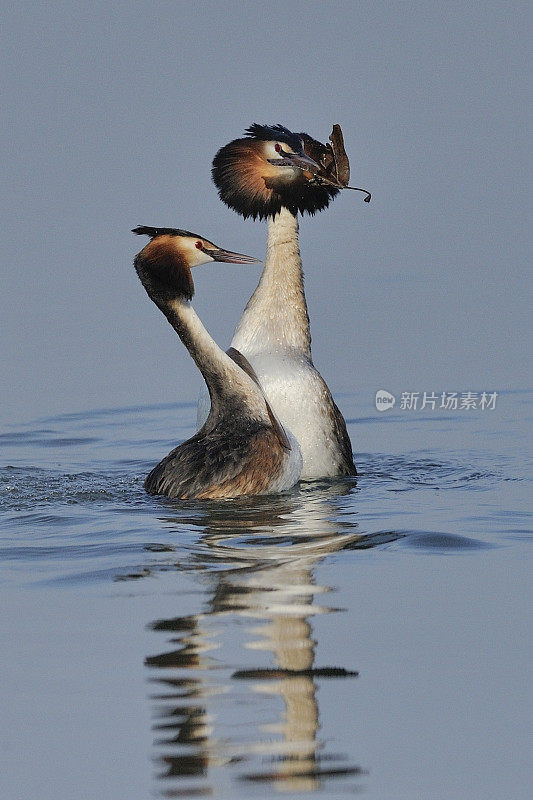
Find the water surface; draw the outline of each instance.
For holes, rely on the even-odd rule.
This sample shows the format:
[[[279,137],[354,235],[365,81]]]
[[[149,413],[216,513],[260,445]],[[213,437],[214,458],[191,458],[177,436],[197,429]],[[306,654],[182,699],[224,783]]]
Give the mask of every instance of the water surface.
[[[273,793],[291,797],[336,798],[358,794],[371,800],[530,798],[530,755],[527,746],[531,715],[528,673],[533,654],[531,642],[530,518],[527,426],[531,418],[531,392],[500,393],[495,411],[374,411],[368,396],[339,397],[356,453],[358,479],[304,483],[283,496],[222,502],[173,502],[145,495],[141,482],[153,464],[193,431],[195,404],[74,413],[8,428],[0,437],[2,677],[3,723],[0,739],[2,796],[9,798],[125,798],[168,797],[263,798]]]

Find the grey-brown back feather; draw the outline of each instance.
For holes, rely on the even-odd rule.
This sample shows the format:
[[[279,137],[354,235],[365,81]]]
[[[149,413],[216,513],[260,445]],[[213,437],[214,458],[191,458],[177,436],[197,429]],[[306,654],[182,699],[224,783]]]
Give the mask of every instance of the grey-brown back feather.
[[[145,482],[145,489],[151,494],[162,494],[175,499],[191,499],[205,497],[228,497],[265,491],[284,463],[284,452],[275,433],[266,423],[229,413],[212,425],[209,420],[197,434],[170,452],[149,474]]]

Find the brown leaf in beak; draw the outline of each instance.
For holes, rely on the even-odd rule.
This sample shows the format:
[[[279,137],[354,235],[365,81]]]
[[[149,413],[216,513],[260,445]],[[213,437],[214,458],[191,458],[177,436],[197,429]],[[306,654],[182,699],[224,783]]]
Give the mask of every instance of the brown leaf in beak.
[[[333,155],[335,175],[338,182],[343,186],[347,186],[350,176],[350,169],[348,156],[345,151],[342,131],[340,125],[334,123],[332,132],[329,138],[331,145]]]

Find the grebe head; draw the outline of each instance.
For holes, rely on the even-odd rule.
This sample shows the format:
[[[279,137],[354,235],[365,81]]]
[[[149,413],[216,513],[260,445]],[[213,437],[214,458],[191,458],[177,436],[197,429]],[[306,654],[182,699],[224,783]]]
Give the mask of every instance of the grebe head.
[[[328,144],[323,144],[304,132],[294,133],[280,125],[269,126],[254,124],[246,130],[246,138],[236,139],[219,150],[213,161],[212,176],[221,198],[226,204],[245,217],[264,218],[277,214],[283,206],[295,214],[299,212],[313,214],[327,207],[340,189],[349,188],[349,161],[344,148],[342,133],[339,125],[334,125]],[[370,201],[370,194],[364,190],[367,195],[366,201]]]
[[[131,231],[137,235],[149,235],[150,241],[136,257],[134,263],[136,271],[148,294],[154,302],[159,303],[178,297],[190,301],[194,294],[194,286],[190,268],[213,261],[246,264],[259,263],[259,259],[223,249],[204,237],[182,229],[139,226]]]
[[[254,124],[246,130],[246,138],[236,139],[220,149],[213,160],[212,176],[222,201],[243,216],[263,219],[277,214],[283,206],[295,213],[299,212],[313,214],[327,207],[340,188],[320,181],[321,166],[319,159],[328,152],[328,147],[302,133],[294,133],[280,125],[269,126]]]

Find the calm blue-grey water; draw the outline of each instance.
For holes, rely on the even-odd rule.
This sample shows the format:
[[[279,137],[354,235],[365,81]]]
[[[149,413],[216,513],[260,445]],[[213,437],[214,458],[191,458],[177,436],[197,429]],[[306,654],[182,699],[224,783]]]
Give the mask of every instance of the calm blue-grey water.
[[[527,676],[532,662],[528,440],[533,394],[501,391],[495,409],[375,411],[372,398],[362,394],[341,397],[360,472],[358,479],[304,484],[283,496],[216,503],[174,503],[144,495],[141,481],[151,466],[194,429],[195,404],[108,410],[60,416],[8,428],[0,438],[1,563],[0,616],[2,620],[0,771],[1,798],[140,800],[149,797],[265,798],[269,796],[337,798],[359,795],[370,800],[531,798],[531,702]]]

